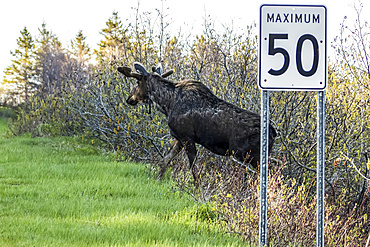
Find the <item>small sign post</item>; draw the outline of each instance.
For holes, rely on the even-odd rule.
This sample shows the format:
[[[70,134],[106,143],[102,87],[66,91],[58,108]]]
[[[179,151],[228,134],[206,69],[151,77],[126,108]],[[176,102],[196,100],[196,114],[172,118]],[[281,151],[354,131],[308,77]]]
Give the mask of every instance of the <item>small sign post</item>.
[[[324,207],[325,170],[325,161],[324,163],[325,155],[325,124],[324,126],[325,120],[325,100],[324,91],[319,91],[317,94],[317,221],[316,236],[317,246],[324,247],[324,216],[325,212]]]
[[[268,131],[269,126],[268,122],[269,116],[269,90],[262,90],[261,95],[261,139],[260,144],[261,142],[260,155],[261,159],[260,164],[260,200],[259,223],[259,238],[260,246],[266,246],[267,242],[267,202],[268,196],[267,198],[268,176],[268,137],[269,129]]]
[[[268,114],[269,90],[282,91],[317,91],[317,210],[316,241],[318,247],[324,246],[324,175],[325,166],[324,162],[325,146],[324,124],[325,120],[325,90],[327,83],[327,11],[325,6],[319,5],[261,5],[260,10],[259,59],[259,77],[258,84],[261,90],[261,125],[260,196],[259,241],[260,246],[267,246],[267,214],[268,142]]]

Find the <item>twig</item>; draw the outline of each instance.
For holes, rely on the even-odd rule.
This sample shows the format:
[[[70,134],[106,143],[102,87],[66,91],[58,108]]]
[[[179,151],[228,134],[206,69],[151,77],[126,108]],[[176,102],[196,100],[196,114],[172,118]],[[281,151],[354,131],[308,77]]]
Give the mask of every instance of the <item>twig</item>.
[[[241,162],[236,159],[234,158],[236,157],[232,157],[232,160],[236,162],[243,167],[247,168],[248,170],[254,173],[256,173],[256,171],[250,167],[250,164],[246,165],[245,164]]]
[[[296,158],[290,150],[289,152],[291,156],[297,164],[303,168],[304,168],[311,172],[317,173],[317,170],[306,166],[300,163]],[[334,199],[336,198],[335,190],[334,187],[326,177],[325,176],[325,181],[328,183],[331,188],[333,193]],[[286,144],[283,140],[283,144],[284,144],[286,148],[287,146]]]
[[[369,234],[366,244],[366,246],[364,247],[369,247],[370,239],[370,234]]]
[[[369,181],[370,181],[370,178],[367,177],[361,173],[361,172],[356,166],[353,162],[354,161],[351,161],[349,157],[347,157],[344,153],[343,155],[352,165],[358,173],[360,175],[365,179]]]

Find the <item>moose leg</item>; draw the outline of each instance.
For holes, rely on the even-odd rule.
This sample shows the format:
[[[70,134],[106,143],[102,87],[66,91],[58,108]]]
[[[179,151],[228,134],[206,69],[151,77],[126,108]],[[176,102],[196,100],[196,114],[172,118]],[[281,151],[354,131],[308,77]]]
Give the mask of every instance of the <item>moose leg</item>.
[[[168,167],[168,165],[171,161],[181,150],[182,146],[180,141],[176,139],[172,142],[172,143],[171,147],[169,151],[163,159],[162,162],[161,168],[158,176],[157,179],[158,180],[162,179]]]
[[[198,183],[199,179],[199,177],[194,168],[194,163],[197,152],[195,144],[192,140],[191,140],[184,142],[185,150],[189,160],[190,166],[191,172],[192,170],[193,177],[196,183]]]

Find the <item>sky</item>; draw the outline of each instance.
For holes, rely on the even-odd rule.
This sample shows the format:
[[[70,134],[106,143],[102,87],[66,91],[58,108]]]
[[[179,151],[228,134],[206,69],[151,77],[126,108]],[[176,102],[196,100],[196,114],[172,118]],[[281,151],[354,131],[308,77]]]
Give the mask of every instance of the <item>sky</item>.
[[[112,16],[113,11],[117,11],[122,21],[132,20],[135,13],[132,9],[138,6],[138,0],[106,0],[102,1],[90,0],[66,0],[62,1],[46,0],[16,0],[12,1],[3,1],[0,8],[0,28],[1,32],[0,45],[0,83],[3,77],[3,72],[11,63],[12,57],[9,51],[14,51],[17,47],[16,41],[25,26],[34,37],[38,35],[38,29],[44,21],[47,25],[47,29],[52,31],[59,39],[64,47],[68,46],[79,30],[83,30],[87,42],[92,49],[96,48],[102,37],[99,33],[105,26],[105,22]],[[328,30],[328,49],[335,36],[339,34],[340,24],[345,16],[349,17],[348,22],[350,23],[355,14],[353,6],[359,0],[313,0],[309,1],[297,0],[268,0],[264,1],[250,0],[188,0],[184,1],[174,0],[140,0],[140,11],[154,12],[158,9],[162,9],[162,2],[168,19],[171,23],[170,27],[174,34],[181,28],[184,33],[201,33],[204,16],[209,16],[218,24],[229,24],[233,22],[235,27],[242,29],[254,22],[258,24],[259,16],[259,9],[262,4],[302,4],[323,5],[327,6]],[[370,22],[370,4],[368,0],[363,0],[363,19]]]

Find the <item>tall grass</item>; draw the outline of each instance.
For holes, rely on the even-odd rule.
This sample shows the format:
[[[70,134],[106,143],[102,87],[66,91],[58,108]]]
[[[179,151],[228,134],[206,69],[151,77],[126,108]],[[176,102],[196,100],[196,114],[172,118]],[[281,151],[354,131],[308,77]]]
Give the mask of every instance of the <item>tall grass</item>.
[[[157,182],[148,176],[144,165],[112,161],[111,157],[93,146],[78,142],[72,138],[32,138],[28,135],[14,138],[5,138],[6,121],[0,117],[0,246],[193,246],[238,246],[242,242],[234,236],[222,235],[219,231],[199,222],[198,228],[194,229],[195,217],[188,217],[196,204],[184,195],[172,192],[170,182]]]

